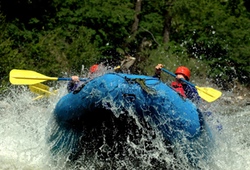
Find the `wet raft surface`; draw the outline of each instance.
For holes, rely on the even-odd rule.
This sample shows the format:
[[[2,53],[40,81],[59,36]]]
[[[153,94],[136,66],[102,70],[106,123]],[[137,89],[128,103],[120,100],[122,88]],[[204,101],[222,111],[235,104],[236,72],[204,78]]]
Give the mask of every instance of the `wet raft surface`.
[[[151,77],[145,76],[122,74],[111,74],[109,73],[94,79],[83,85],[81,90],[66,95],[58,102],[54,111],[54,122],[49,139],[52,144],[52,153],[56,155],[59,153],[69,153],[70,160],[75,161],[84,155],[93,156],[98,155],[99,159],[114,158],[125,159],[127,155],[136,154],[154,149],[152,142],[157,136],[163,139],[165,147],[171,154],[173,151],[173,144],[180,143],[183,139],[191,142],[182,148],[182,152],[187,152],[188,157],[193,154],[186,150],[194,150],[194,146],[189,144],[200,140],[206,130],[201,114],[197,110],[194,104],[187,100],[182,99],[179,95],[168,86],[157,79]],[[126,146],[129,142],[136,146],[143,145],[143,150],[130,149]]]

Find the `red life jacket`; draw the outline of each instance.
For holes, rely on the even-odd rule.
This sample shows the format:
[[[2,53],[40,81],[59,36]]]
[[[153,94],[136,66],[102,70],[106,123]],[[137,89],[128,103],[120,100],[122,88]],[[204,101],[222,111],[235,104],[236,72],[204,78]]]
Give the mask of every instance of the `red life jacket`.
[[[176,91],[184,97],[186,98],[185,92],[181,83],[174,81],[176,82],[172,82],[171,85]]]

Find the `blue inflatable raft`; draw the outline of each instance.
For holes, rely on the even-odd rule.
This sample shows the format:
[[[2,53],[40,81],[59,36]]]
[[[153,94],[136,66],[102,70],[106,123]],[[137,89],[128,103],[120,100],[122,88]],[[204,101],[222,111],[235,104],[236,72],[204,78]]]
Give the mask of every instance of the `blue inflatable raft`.
[[[158,79],[149,76],[114,73],[108,73],[84,83],[79,91],[69,93],[60,99],[55,108],[53,113],[57,128],[52,133],[50,137],[50,141],[53,141],[52,151],[56,151],[67,148],[67,153],[70,149],[71,152],[79,153],[83,148],[79,149],[79,141],[82,135],[84,137],[86,127],[95,126],[100,119],[103,118],[107,119],[108,116],[107,111],[118,117],[126,113],[126,111],[131,111],[140,119],[145,120],[150,127],[159,131],[162,136],[168,143],[173,144],[183,139],[184,138],[191,141],[199,140],[206,129],[204,125],[204,121],[202,115],[193,103],[189,100],[183,98],[169,86],[165,84]]]

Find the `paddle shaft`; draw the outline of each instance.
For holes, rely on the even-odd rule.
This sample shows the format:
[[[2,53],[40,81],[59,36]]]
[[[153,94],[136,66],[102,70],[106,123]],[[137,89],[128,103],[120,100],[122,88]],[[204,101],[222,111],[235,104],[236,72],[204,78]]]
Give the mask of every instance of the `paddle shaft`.
[[[56,80],[61,81],[71,81],[73,79],[71,78],[59,78]],[[86,78],[81,78],[78,80],[82,81],[86,81],[88,79]]]
[[[73,79],[71,78],[63,78],[51,77],[47,78],[46,76],[46,78],[40,77],[42,78],[34,77],[14,77],[12,78],[21,79],[25,79],[30,80],[28,79],[33,80],[31,79],[38,80],[36,79],[43,80],[49,80],[64,81],[70,81]],[[86,81],[88,79],[86,78],[81,78],[78,80],[82,81]]]
[[[194,87],[197,91],[200,97],[208,102],[212,102],[218,99],[222,94],[221,92],[215,89],[208,87],[199,87],[191,83],[190,82],[183,79],[180,80]],[[177,76],[173,73],[163,68],[160,70],[162,70],[167,73],[173,76],[174,77],[175,77]]]
[[[173,76],[174,77],[175,77],[177,76],[173,73],[163,68],[160,69],[167,73]],[[185,80],[186,79],[182,79],[180,80],[194,87],[197,87],[195,85],[190,82]]]

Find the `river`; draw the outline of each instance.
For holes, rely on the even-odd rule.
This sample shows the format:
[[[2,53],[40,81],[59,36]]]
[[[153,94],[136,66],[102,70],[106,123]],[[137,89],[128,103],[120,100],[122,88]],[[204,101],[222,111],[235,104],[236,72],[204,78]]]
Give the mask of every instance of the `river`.
[[[59,157],[55,159],[51,157],[50,150],[46,138],[46,133],[51,124],[51,114],[59,98],[66,94],[66,84],[64,83],[58,86],[59,90],[58,94],[49,98],[37,100],[32,100],[35,96],[30,92],[26,86],[12,86],[9,93],[2,97],[0,103],[0,170],[8,169],[19,170],[32,170],[85,169],[112,169],[112,165],[102,168],[105,162],[83,161],[85,163],[72,166],[66,165],[65,160]],[[204,162],[200,167],[207,170],[246,170],[250,169],[250,107],[235,105],[232,103],[226,103],[220,99],[211,104],[207,104],[206,108],[213,111],[213,118],[208,118],[208,123],[213,127],[220,123],[223,127],[221,131],[214,130],[214,138],[215,148],[212,152],[212,157],[210,163]],[[123,160],[117,160],[116,164],[121,165],[116,169],[164,169],[161,164],[160,166],[150,164],[148,160],[152,158],[163,160],[170,166],[165,169],[188,169],[184,157],[176,161],[176,158],[169,156],[162,145],[161,139],[156,139],[152,141],[156,149],[152,152],[143,151],[145,154],[133,153],[135,158],[140,159],[140,165],[131,163],[131,157],[124,157]],[[140,146],[132,145],[142,151],[145,144],[143,140]],[[227,95],[228,93],[222,94]]]

